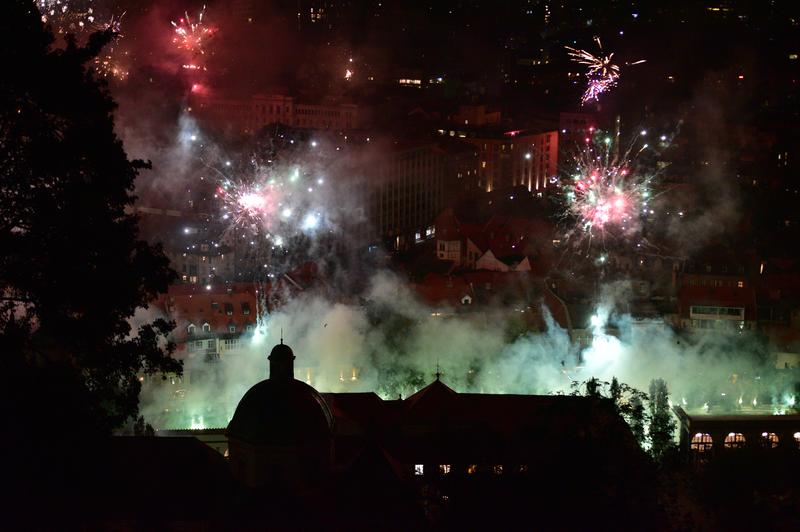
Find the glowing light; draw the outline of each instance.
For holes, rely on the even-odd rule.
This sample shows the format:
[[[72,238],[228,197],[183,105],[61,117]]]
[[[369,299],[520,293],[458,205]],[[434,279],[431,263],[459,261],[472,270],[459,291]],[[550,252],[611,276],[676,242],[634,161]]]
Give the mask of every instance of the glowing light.
[[[319,224],[319,219],[317,215],[312,213],[308,213],[304,218],[301,226],[303,230],[307,230],[306,231],[315,229]]]
[[[205,70],[205,66],[200,63],[201,58],[206,55],[205,47],[216,32],[215,28],[206,25],[203,21],[205,10],[204,5],[194,23],[186,12],[185,17],[171,23],[174,29],[173,42],[177,49],[186,53],[186,58],[182,65],[183,68],[191,70]]]
[[[587,66],[586,76],[588,81],[587,86],[581,98],[582,104],[598,100],[600,95],[617,85],[620,75],[620,67],[612,61],[614,54],[603,55],[602,43],[599,38],[594,37],[599,49],[599,54],[595,55],[587,51],[566,46],[569,55],[574,62]],[[644,59],[628,64],[633,65],[643,63]]]

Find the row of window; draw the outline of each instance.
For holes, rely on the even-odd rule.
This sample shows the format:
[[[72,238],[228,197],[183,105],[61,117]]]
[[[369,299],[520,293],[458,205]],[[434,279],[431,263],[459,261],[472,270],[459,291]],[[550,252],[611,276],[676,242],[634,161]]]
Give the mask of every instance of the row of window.
[[[516,466],[505,466],[502,464],[497,464],[489,466],[480,466],[476,464],[472,464],[465,467],[464,472],[469,475],[473,475],[482,472],[489,472],[496,475],[501,475],[505,472],[515,472],[520,474],[524,474],[528,472],[528,466],[524,464]],[[439,464],[435,471],[438,475],[449,475],[453,471],[452,464]],[[414,464],[413,471],[415,476],[425,476],[425,464]]]
[[[744,288],[744,280],[717,279],[688,279],[688,286],[719,287],[731,287]]]
[[[190,335],[194,335],[197,331],[197,327],[193,324],[189,324],[187,327],[187,333]],[[207,333],[211,333],[211,326],[209,323],[205,323],[201,326],[202,328],[202,332]],[[228,333],[237,333],[237,326],[234,324],[228,324]],[[251,332],[254,330],[254,326],[251,324],[247,324],[245,327],[245,332]]]
[[[742,319],[744,318],[745,309],[741,307],[704,306],[700,306],[692,305],[690,308],[690,314],[714,315],[724,317],[736,317]]]
[[[705,453],[711,451],[713,447],[713,439],[711,435],[706,433],[698,433],[693,436],[690,445],[690,450],[700,453]],[[730,432],[725,438],[723,444],[724,448],[729,449],[736,449],[743,448],[746,443],[746,437],[741,433]],[[758,442],[763,448],[775,449],[781,441],[776,433],[768,432],[762,432]],[[793,437],[796,445],[800,448],[800,432],[794,432]]]

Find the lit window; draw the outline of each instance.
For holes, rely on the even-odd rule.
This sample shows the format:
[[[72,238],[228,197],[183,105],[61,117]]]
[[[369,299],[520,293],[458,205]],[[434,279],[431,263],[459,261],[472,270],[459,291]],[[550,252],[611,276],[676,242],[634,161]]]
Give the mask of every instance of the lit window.
[[[440,474],[445,475],[449,474],[451,471],[451,465],[449,464],[440,464],[439,466],[439,470]]]
[[[771,433],[763,432],[761,435],[761,442],[764,447],[769,449],[773,449],[777,447],[779,442],[779,439],[776,433]]]
[[[795,432],[793,435],[795,442],[800,448],[800,432]]]
[[[420,476],[424,475],[424,465],[422,464],[416,464],[414,467],[414,475],[416,476]]]
[[[744,281],[738,281],[740,282],[736,283],[739,288],[744,288]]]
[[[519,473],[522,474],[527,474],[528,470],[528,465],[523,464],[519,466]]]
[[[493,473],[496,475],[501,475],[503,472],[503,465],[498,464],[493,466]]]
[[[690,446],[691,450],[700,453],[704,453],[709,451],[712,449],[713,445],[712,437],[708,434],[704,433],[696,433],[692,439]]]
[[[726,437],[724,441],[724,447],[730,449],[734,449],[743,448],[745,443],[745,439],[743,433],[729,433]]]
[[[473,464],[467,467],[467,474],[472,475],[476,473],[477,471],[477,465]],[[800,433],[798,433],[794,436],[800,441]]]

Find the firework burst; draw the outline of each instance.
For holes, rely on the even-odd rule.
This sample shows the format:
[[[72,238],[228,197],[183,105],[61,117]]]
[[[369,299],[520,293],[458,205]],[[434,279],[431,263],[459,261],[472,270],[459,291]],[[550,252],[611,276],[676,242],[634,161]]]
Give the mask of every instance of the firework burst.
[[[651,184],[656,174],[646,171],[637,161],[638,157],[649,145],[643,144],[637,150],[632,143],[622,156],[614,144],[618,141],[597,131],[593,142],[587,138],[587,146],[578,151],[567,174],[563,179],[564,199],[563,217],[569,221],[572,228],[567,233],[568,238],[577,238],[578,242],[585,242],[589,247],[594,239],[599,238],[604,243],[610,239],[633,237],[640,232],[643,213],[651,197]]]
[[[569,55],[575,62],[588,67],[586,74],[588,82],[587,87],[582,96],[581,100],[582,104],[598,100],[600,95],[616,86],[620,77],[620,67],[613,62],[614,52],[605,56],[600,38],[594,37],[599,49],[598,56],[587,51],[566,46]],[[645,60],[640,60],[627,65],[641,64]]]
[[[187,54],[188,61],[183,64],[183,68],[191,70],[205,70],[205,66],[201,64],[202,57],[206,55],[206,46],[216,32],[215,28],[205,24],[203,20],[205,12],[205,6],[203,6],[195,23],[186,12],[183,18],[171,22],[174,29],[173,43],[177,49]]]
[[[129,73],[128,69],[125,65],[128,53],[120,50],[118,46],[120,40],[123,36],[121,32],[121,23],[125,13],[118,17],[111,17],[110,21],[101,29],[113,31],[113,39],[106,47],[101,54],[94,59],[94,67],[97,73],[102,76],[108,78],[114,78],[120,80],[126,79]]]

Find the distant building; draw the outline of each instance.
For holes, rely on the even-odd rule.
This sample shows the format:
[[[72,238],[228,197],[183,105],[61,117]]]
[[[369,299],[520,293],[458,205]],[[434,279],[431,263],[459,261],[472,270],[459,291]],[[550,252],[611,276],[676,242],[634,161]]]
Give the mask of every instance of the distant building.
[[[474,145],[479,149],[479,188],[488,192],[522,185],[531,192],[544,193],[550,186],[551,178],[557,177],[559,136],[557,131],[534,133],[516,130],[489,133],[480,131],[465,135],[464,140]]]
[[[499,124],[501,120],[501,114],[499,110],[489,111],[485,105],[464,105],[459,107],[458,112],[449,119],[455,124],[473,126],[479,126]]]
[[[761,413],[711,415],[705,414],[690,415],[679,406],[675,406],[674,411],[680,422],[680,449],[694,459],[704,461],[721,455],[746,449],[773,452],[782,450],[796,452],[800,449],[800,415],[773,415],[767,412]]]
[[[170,260],[171,266],[179,275],[180,282],[187,284],[198,284],[202,285],[223,283],[234,280],[235,276],[235,254],[233,250],[223,246],[217,246],[206,244],[201,244],[184,251],[164,251]]]
[[[436,248],[436,257],[440,260],[452,262],[455,268],[464,269],[482,269],[498,271],[534,271],[541,276],[548,268],[548,256],[552,247],[554,229],[551,224],[541,219],[516,218],[496,215],[483,224],[461,222],[456,216],[452,208],[447,208],[435,220]]]
[[[209,122],[220,128],[229,129],[239,133],[252,134],[268,124],[280,124],[298,128],[320,130],[347,131],[359,129],[361,125],[359,107],[353,104],[340,103],[336,104],[301,103],[291,96],[272,94],[258,94],[248,98],[216,98],[196,97],[193,103],[194,113],[201,119]]]
[[[718,254],[709,253],[704,257],[686,262],[685,270],[680,277],[678,292],[678,305],[680,324],[683,329],[706,330],[711,329],[733,331],[755,330],[757,317],[756,290],[748,276],[748,268],[743,260],[731,258],[721,250]]]
[[[436,142],[424,142],[393,146],[389,153],[378,158],[375,169],[366,169],[371,181],[367,186],[368,218],[377,234],[395,250],[407,249],[417,242],[434,237],[434,218],[447,204],[455,202],[474,179],[477,172],[477,152],[469,146],[454,139]]]
[[[240,349],[245,346],[243,337],[248,337],[254,332],[257,322],[258,302],[260,295],[254,285],[249,283],[207,285],[172,285],[167,293],[160,296],[155,304],[168,318],[176,323],[171,339],[176,343],[178,356],[182,358],[199,356],[210,362],[220,359],[226,352]]]

